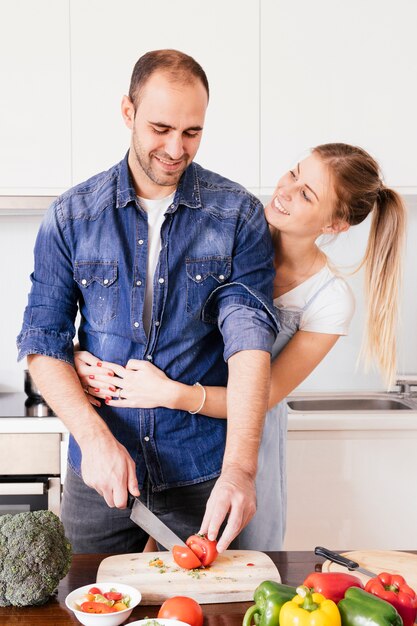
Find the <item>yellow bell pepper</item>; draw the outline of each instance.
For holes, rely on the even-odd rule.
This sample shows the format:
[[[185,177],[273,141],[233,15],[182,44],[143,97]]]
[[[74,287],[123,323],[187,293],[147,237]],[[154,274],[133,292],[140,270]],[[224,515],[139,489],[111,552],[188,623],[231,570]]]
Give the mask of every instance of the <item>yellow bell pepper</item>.
[[[311,593],[308,587],[304,586],[297,587],[297,595],[291,600],[285,603],[282,607],[279,616],[279,626],[341,626],[341,617],[337,605],[331,600],[325,598],[322,594],[316,593]]]

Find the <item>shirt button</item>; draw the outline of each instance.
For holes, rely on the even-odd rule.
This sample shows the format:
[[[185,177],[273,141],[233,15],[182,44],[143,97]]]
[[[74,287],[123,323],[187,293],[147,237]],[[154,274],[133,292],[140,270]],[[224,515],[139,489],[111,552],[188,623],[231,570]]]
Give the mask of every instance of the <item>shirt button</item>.
[[[161,284],[165,283],[164,282],[164,278],[159,278],[159,281],[157,281]]]
[[[104,279],[103,283],[105,284],[103,285],[107,285],[109,282],[109,280],[108,279]]]
[[[85,285],[87,284],[87,280],[86,279],[82,279],[81,281],[82,285],[86,286]]]
[[[143,285],[142,284],[142,282],[143,281],[140,280],[136,281],[136,285],[139,286]]]
[[[151,355],[147,355],[146,358],[148,361],[152,361],[152,356]]]
[[[159,326],[160,324],[160,322],[159,321],[155,321],[155,326]]]
[[[139,322],[135,321],[137,322],[134,322],[134,327],[137,328],[139,327]]]
[[[138,242],[139,245],[143,245],[144,241],[143,239],[139,239]]]
[[[223,281],[225,279],[224,275],[220,274],[222,275],[219,275],[219,280]]]
[[[171,203],[170,208],[174,209],[172,208],[175,208],[175,206],[176,205],[172,204]]]
[[[197,281],[200,281],[202,277],[200,274],[197,274],[195,277]]]
[[[145,442],[149,442],[150,440],[149,436],[145,436],[144,439]]]

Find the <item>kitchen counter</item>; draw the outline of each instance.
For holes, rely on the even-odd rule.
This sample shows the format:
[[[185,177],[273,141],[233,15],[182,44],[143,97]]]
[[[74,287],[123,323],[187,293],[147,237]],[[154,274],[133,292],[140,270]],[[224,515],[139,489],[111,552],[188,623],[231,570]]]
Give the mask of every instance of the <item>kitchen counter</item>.
[[[327,393],[321,392],[295,392],[288,397],[289,404],[288,411],[288,431],[296,431],[392,431],[417,430],[417,397],[406,397],[400,394],[370,391],[371,392],[331,392]],[[345,400],[347,408],[349,405],[349,399],[356,401],[366,399],[381,401],[403,402],[410,407],[406,410],[387,410],[375,408],[371,410],[360,409],[331,410],[327,408],[320,410],[307,410],[307,402],[304,409],[295,410],[291,408],[291,403],[298,400],[320,402],[320,400],[331,401]]]
[[[12,417],[0,419],[0,433],[67,433],[68,430],[60,419],[56,417]]]
[[[325,410],[321,411],[299,410],[288,409],[288,429],[289,433],[303,431],[417,431],[417,397],[410,401],[416,406],[410,410]],[[68,433],[67,429],[61,420],[57,417],[25,417],[9,415],[10,417],[3,413],[0,420],[0,433]],[[289,396],[288,400],[322,399],[349,398],[349,393],[295,392]],[[388,394],[372,392],[362,392],[356,394],[352,392],[350,396],[355,398],[380,396],[387,398]],[[388,396],[392,399],[402,399],[401,395],[393,394]],[[18,394],[23,397],[22,406],[25,398],[25,394]],[[0,403],[3,394],[0,393]]]
[[[65,605],[65,599],[69,592],[83,585],[95,582],[97,570],[101,561],[106,555],[74,555],[70,572],[59,584],[57,595],[42,607],[0,607],[0,626],[10,626],[20,624],[27,626],[58,626],[80,624]],[[278,568],[283,583],[294,585],[300,584],[308,574],[316,569],[325,560],[313,554],[313,552],[274,552],[268,553]],[[205,618],[203,626],[241,626],[244,613],[251,603],[247,602],[202,605]],[[139,604],[134,610],[126,624],[145,617],[156,617],[159,607]]]

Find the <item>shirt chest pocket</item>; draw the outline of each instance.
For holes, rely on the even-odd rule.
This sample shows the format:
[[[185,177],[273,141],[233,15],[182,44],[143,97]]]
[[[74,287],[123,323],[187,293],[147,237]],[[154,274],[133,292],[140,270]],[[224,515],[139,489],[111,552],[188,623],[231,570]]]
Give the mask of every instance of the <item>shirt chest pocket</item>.
[[[209,256],[197,258],[186,258],[187,288],[187,301],[186,306],[187,314],[194,318],[200,318],[202,308],[210,294],[218,287],[228,281],[231,274],[232,264],[231,257]]]
[[[118,270],[117,261],[84,261],[80,260],[75,262],[74,273],[74,278],[80,288],[81,294],[84,304],[81,301],[81,311],[86,320],[98,327],[102,327],[116,317],[118,301],[118,286],[117,282],[118,274]]]

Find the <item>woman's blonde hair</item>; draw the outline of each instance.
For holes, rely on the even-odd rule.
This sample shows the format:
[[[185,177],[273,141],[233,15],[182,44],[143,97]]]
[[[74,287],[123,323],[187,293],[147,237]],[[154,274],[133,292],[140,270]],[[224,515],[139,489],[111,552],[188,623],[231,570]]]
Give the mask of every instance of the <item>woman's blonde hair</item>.
[[[377,363],[388,385],[392,385],[396,373],[397,357],[396,338],[399,292],[402,276],[402,256],[404,244],[406,220],[406,210],[400,195],[383,184],[378,163],[365,151],[361,148],[341,143],[332,143],[316,146],[312,151],[328,166],[336,197],[334,218],[342,220],[351,225],[360,224],[372,211],[372,221],[365,255],[358,269],[364,267],[365,289],[367,303],[366,324],[363,342],[360,355],[367,366],[373,361]]]

